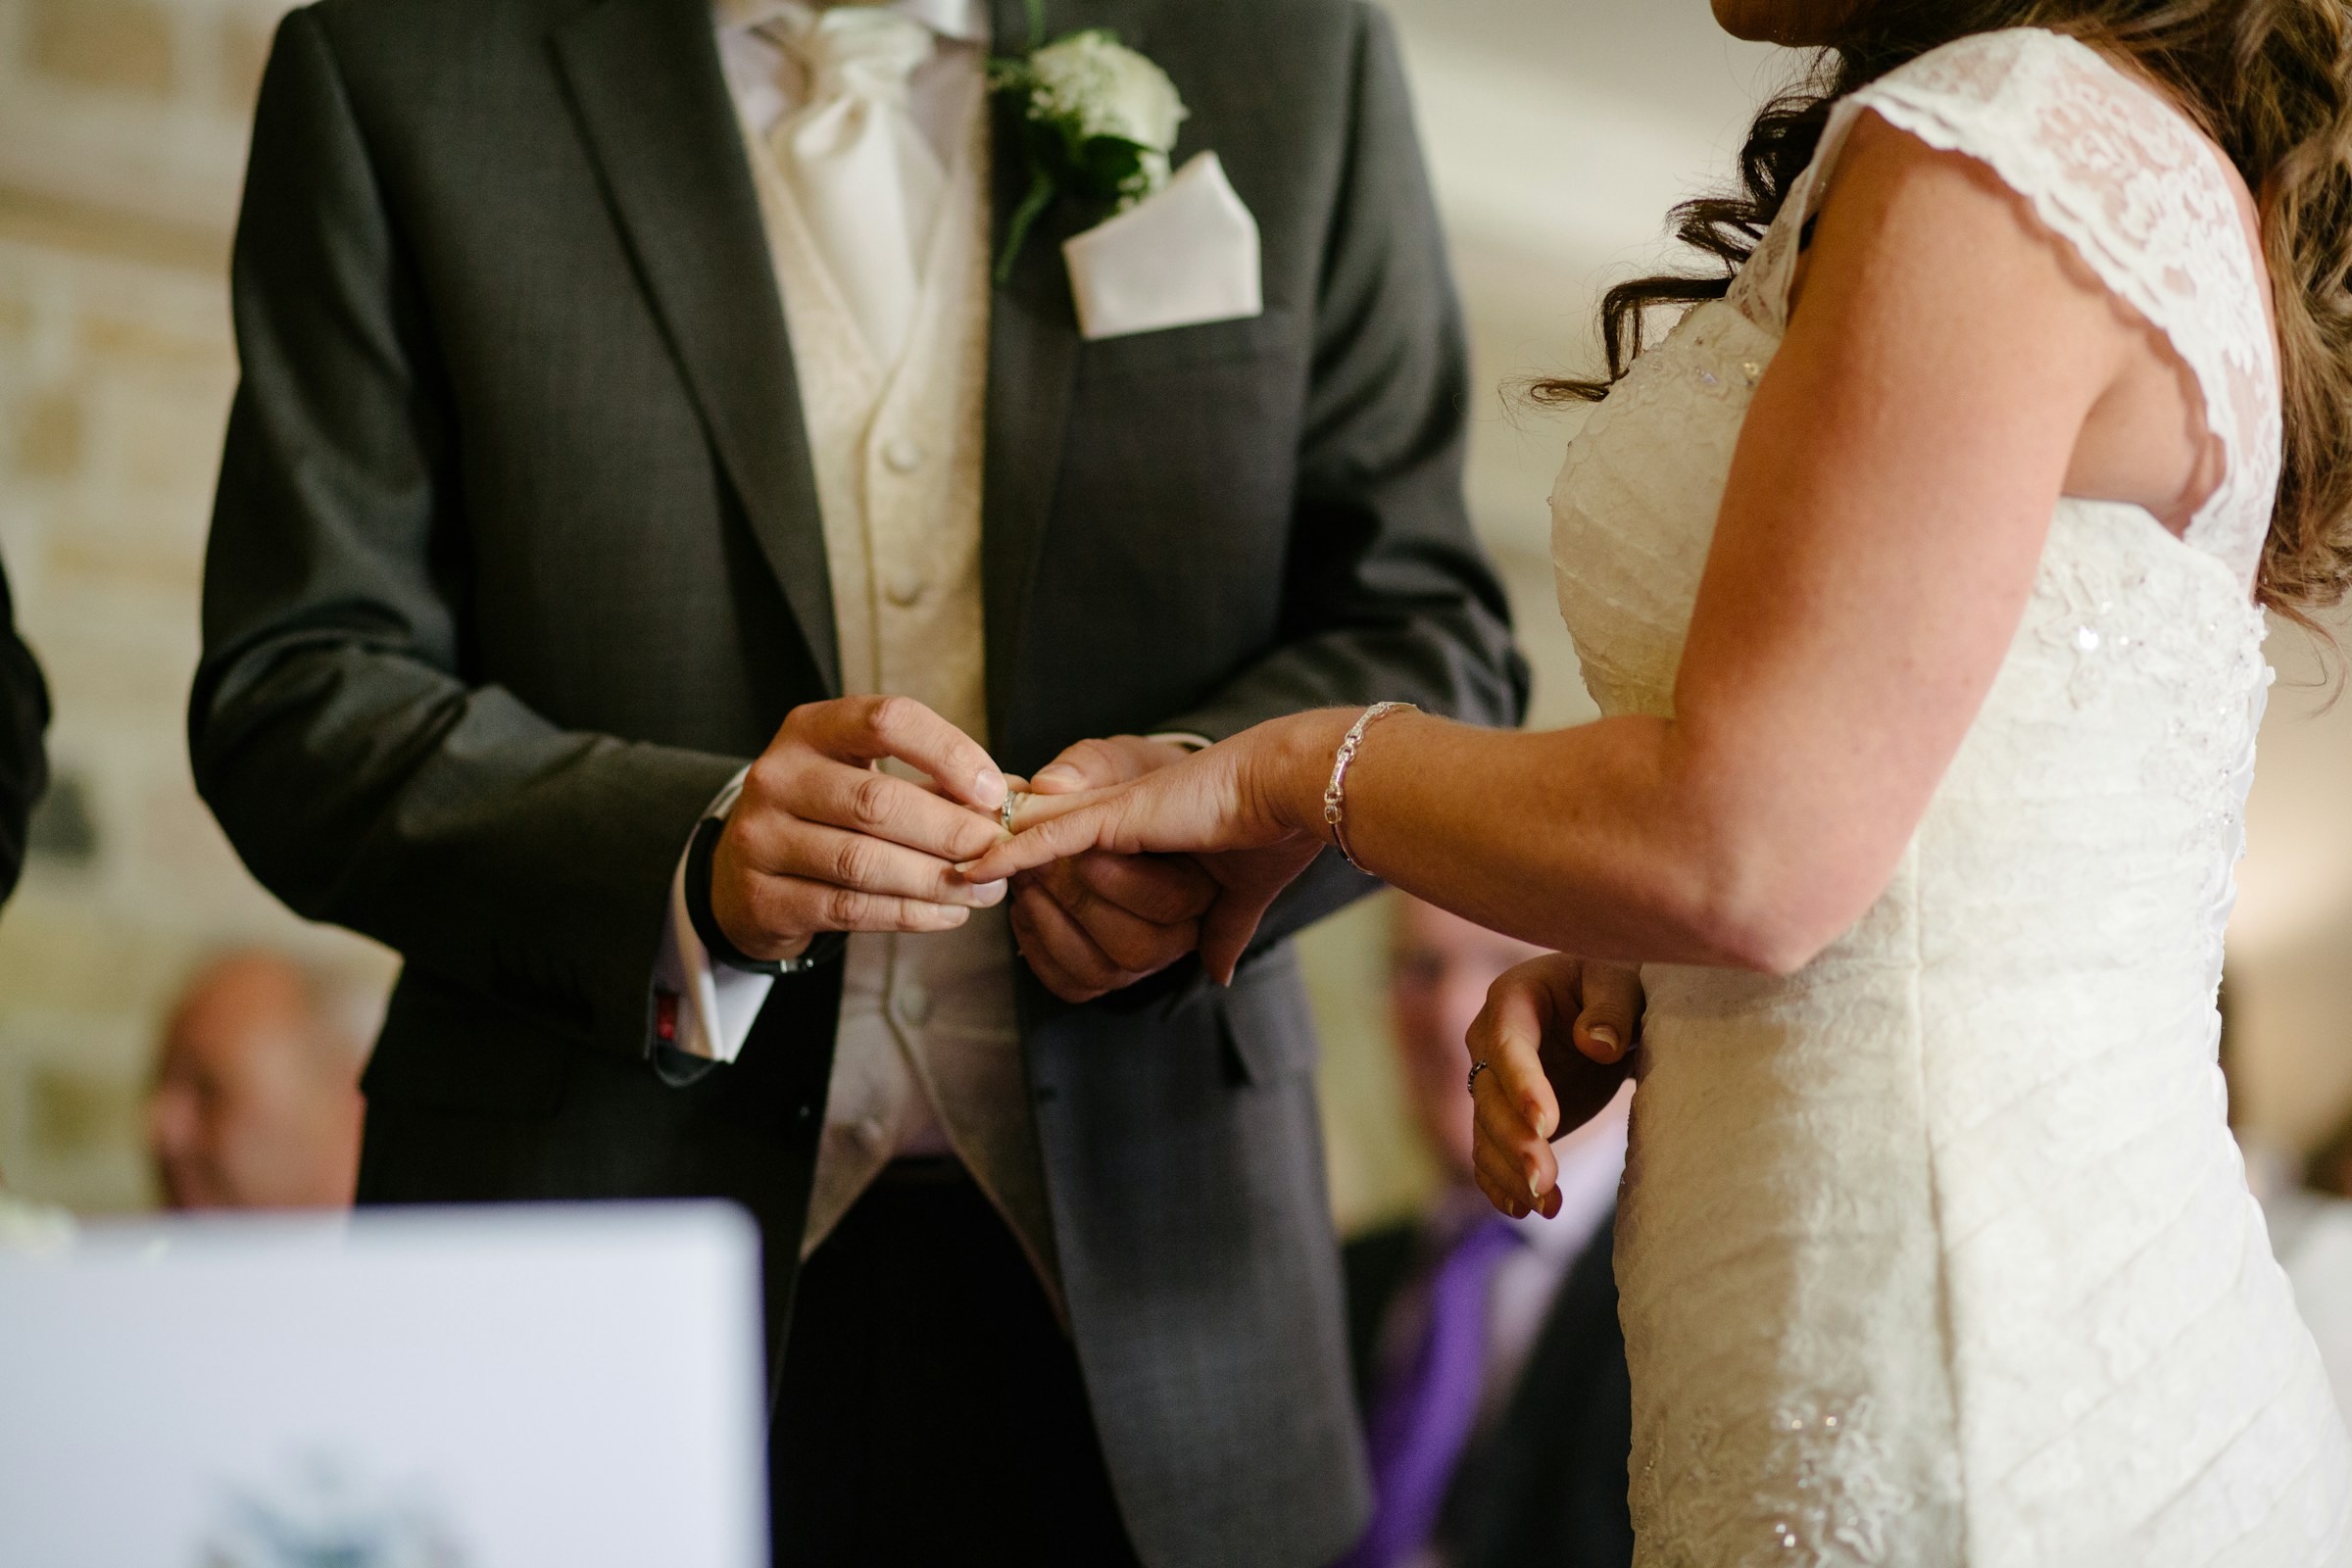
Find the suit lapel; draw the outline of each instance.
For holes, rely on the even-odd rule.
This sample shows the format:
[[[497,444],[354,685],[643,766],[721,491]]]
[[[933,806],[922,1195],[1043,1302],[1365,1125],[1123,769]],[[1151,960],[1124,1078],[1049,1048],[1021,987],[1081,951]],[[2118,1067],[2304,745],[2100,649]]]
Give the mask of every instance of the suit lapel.
[[[552,41],[585,136],[645,286],[765,559],[780,584],[828,691],[841,687],[831,591],[812,468],[785,321],[738,124],[718,67],[710,9],[688,0],[603,0],[559,26]]]
[[[1060,201],[1034,226],[1010,277],[993,293],[991,311],[983,514],[983,572],[986,665],[992,744],[1003,745],[1009,735],[1022,629],[1054,497],[1080,342],[1060,246],[1083,221],[1068,201]],[[1025,193],[1029,178],[1018,117],[999,106],[992,121],[994,169],[992,260],[1001,253],[1009,220]],[[1010,54],[1024,47],[1029,25],[1023,0],[993,0],[992,27],[998,51]],[[1048,4],[1047,37],[1069,29],[1056,5]]]

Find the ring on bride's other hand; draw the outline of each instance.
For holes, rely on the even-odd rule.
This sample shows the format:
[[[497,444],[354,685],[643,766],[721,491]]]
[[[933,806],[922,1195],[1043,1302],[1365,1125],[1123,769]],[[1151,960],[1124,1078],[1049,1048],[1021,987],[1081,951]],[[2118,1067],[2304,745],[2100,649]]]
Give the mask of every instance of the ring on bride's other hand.
[[[1475,1097],[1475,1088],[1479,1075],[1483,1072],[1490,1070],[1491,1063],[1483,1058],[1476,1061],[1469,1070],[1466,1087],[1473,1098]]]
[[[1008,791],[1000,808],[1000,819],[1004,832],[1009,836],[1017,834],[1014,818],[1019,805],[1030,798],[1029,792],[1016,792]]]

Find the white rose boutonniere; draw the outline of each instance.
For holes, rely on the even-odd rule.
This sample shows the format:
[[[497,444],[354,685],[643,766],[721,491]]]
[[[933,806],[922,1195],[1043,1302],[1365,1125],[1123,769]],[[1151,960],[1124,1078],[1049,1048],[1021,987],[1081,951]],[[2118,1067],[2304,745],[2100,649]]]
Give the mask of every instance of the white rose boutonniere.
[[[1174,83],[1154,62],[1122,44],[1114,31],[1093,28],[1043,43],[1043,0],[1029,0],[1032,47],[1026,54],[991,62],[991,90],[1011,100],[1020,114],[1031,179],[1029,190],[1010,220],[997,270],[998,282],[1004,282],[1034,223],[1057,194],[1065,194],[1120,212],[1165,188],[1170,176],[1170,156],[1188,111]]]

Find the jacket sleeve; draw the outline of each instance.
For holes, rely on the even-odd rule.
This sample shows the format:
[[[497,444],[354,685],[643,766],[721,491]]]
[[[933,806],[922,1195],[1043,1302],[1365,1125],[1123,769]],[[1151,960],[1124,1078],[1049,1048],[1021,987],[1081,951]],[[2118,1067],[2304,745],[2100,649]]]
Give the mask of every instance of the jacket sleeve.
[[[503,688],[468,677],[466,525],[453,476],[455,445],[450,398],[438,379],[417,283],[400,249],[324,28],[312,11],[295,11],[281,26],[261,94],[230,281],[242,378],[232,408],[205,571],[202,658],[190,700],[189,738],[197,785],[253,873],[301,914],[358,929],[400,951],[412,965],[489,994],[556,1029],[628,1057],[650,1046],[650,990],[674,864],[701,811],[743,761],[561,729]]]
[[[1462,486],[1469,372],[1466,342],[1392,28],[1379,12],[1359,6],[1352,119],[1347,162],[1329,234],[1317,306],[1309,401],[1302,431],[1281,646],[1193,711],[1172,717],[1164,727],[1221,739],[1272,716],[1313,708],[1399,700],[1473,722],[1514,726],[1525,713],[1530,675],[1511,639],[1506,599],[1469,526]],[[1260,942],[1277,942],[1374,887],[1329,852],[1270,911]]]
[[[48,785],[44,734],[50,711],[45,684],[38,665],[14,629],[13,607],[5,574],[0,572],[0,903],[14,890],[24,862],[30,814]]]

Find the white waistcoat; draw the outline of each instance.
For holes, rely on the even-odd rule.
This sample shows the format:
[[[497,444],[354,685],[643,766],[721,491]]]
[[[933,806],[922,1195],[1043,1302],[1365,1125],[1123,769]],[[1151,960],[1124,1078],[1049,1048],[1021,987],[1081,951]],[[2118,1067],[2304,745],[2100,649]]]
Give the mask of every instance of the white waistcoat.
[[[791,341],[825,537],[844,694],[890,693],[913,697],[987,746],[981,549],[984,424],[990,293],[989,128],[984,94],[973,105],[931,242],[913,327],[901,364],[879,367],[853,320],[761,137],[747,135]],[[899,1154],[954,1152],[995,1202],[1056,1296],[1053,1237],[1015,1014],[1012,937],[1002,906],[946,934],[852,936],[828,1106],[803,1251],[812,1250],[890,1159]]]

